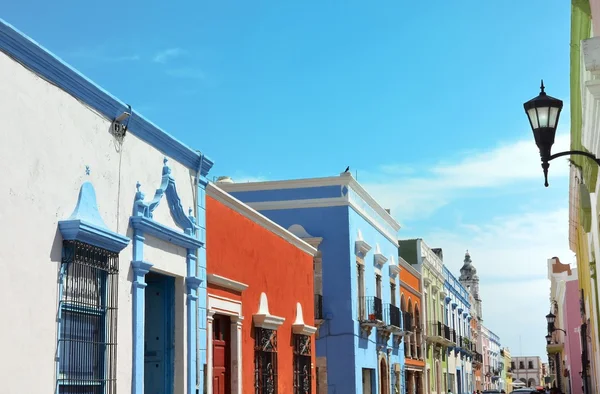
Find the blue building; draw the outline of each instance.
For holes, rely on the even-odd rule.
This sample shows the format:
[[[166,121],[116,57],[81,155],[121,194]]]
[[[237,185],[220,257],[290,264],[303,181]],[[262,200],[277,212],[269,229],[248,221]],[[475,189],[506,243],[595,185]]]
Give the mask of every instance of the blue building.
[[[448,388],[454,393],[472,393],[474,389],[474,379],[472,365],[472,352],[475,350],[471,343],[470,312],[469,292],[464,287],[445,266],[443,266],[444,284],[446,296],[445,299],[445,324],[450,327],[452,345],[447,348],[447,355],[448,359],[447,366]]]
[[[236,184],[226,177],[220,179],[219,186],[267,217],[318,248],[319,253],[315,260],[315,323],[319,328],[317,345],[317,365],[313,373],[317,378],[317,391],[332,393],[404,393],[403,375],[404,359],[402,320],[399,308],[399,276],[397,235],[400,225],[355,180],[348,172],[334,177]]]

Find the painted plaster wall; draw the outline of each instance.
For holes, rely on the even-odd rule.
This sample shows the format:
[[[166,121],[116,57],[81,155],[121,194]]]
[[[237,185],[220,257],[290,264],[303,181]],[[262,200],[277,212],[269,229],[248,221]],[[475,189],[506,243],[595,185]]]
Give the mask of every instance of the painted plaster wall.
[[[389,267],[389,260],[391,256],[398,256],[398,245],[391,242],[353,210],[349,208],[350,248],[350,254],[354,255],[354,247],[359,231],[362,233],[362,237],[372,248],[364,258],[365,268],[364,272],[366,297],[376,296],[376,288],[374,256],[376,245],[379,245],[381,253],[389,259],[381,269],[381,292],[383,305],[391,302]],[[354,301],[352,311],[352,315],[354,322],[354,341],[356,355],[355,378],[357,388],[362,386],[362,368],[377,368],[378,362],[377,344],[378,340],[375,328],[368,337],[361,333],[358,318],[358,304]],[[397,362],[402,367],[404,363],[404,350],[394,345],[391,337],[384,345],[391,350],[391,355],[387,360],[388,370]],[[350,265],[354,268],[351,272],[351,299],[357,301],[358,293],[355,261],[349,261]],[[400,299],[399,290],[397,286],[396,291],[396,300]],[[377,374],[379,381],[379,370]]]
[[[260,296],[262,292],[267,294],[270,314],[286,318],[283,325],[278,328],[278,388],[281,393],[293,393],[293,345],[292,324],[296,317],[296,303],[302,304],[304,323],[314,327],[313,257],[275,234],[211,197],[206,197],[207,238],[207,272],[245,283],[249,287],[241,293],[242,311],[244,318],[242,332],[243,338],[242,359],[244,392],[254,392],[254,335],[252,321],[252,315],[258,312]],[[231,297],[230,292],[214,290],[211,285],[210,294],[219,293],[223,296]],[[312,349],[314,369],[315,344],[313,340]],[[312,384],[314,393],[316,386],[313,378]],[[312,375],[316,374],[313,368]]]
[[[3,374],[12,378],[3,381],[3,393],[51,392],[55,385],[57,282],[62,240],[57,224],[59,220],[67,218],[75,207],[80,186],[85,181],[91,181],[95,187],[100,212],[109,229],[130,236],[129,223],[135,191],[135,183],[139,180],[149,195],[160,185],[163,154],[129,133],[121,147],[109,133],[110,122],[58,88],[48,83],[0,53],[0,127],[5,143],[0,144],[0,154],[6,164],[3,169],[7,187],[6,193],[0,193],[0,219],[7,229],[0,240],[0,259],[5,273],[0,278],[0,297],[5,300],[17,299],[22,301],[5,303],[2,310],[11,317],[11,324],[0,325],[0,337],[11,339],[4,346],[4,352],[15,356],[13,362],[3,364]],[[118,338],[118,393],[131,392],[131,348],[132,340],[130,263],[132,255],[131,243],[120,255]],[[183,203],[193,207],[195,190],[189,169],[171,160],[170,164]],[[155,220],[175,228],[164,203],[156,209]],[[185,265],[181,249],[160,257],[174,266]],[[177,326],[185,327],[185,313],[177,315]],[[182,350],[175,357],[185,361],[185,346],[175,346]],[[184,392],[183,378],[175,388],[175,392]],[[85,176],[85,165],[90,165],[91,175]],[[36,379],[31,379],[30,370],[36,370]],[[21,368],[26,361],[28,368]]]
[[[571,388],[571,394],[579,394],[583,393],[582,387],[583,381],[579,373],[582,369],[581,354],[581,342],[580,335],[577,334],[581,324],[581,317],[579,307],[579,285],[577,280],[572,280],[565,283],[566,287],[564,303],[563,309],[567,312],[563,316],[565,317],[563,323],[568,334],[565,343],[566,365],[570,372]]]
[[[352,318],[355,305],[351,289],[354,285],[352,281],[352,273],[355,269],[354,250],[350,251],[349,243],[350,238],[348,212],[349,207],[340,207],[269,210],[260,212],[286,229],[295,224],[301,224],[309,234],[315,237],[323,237],[322,241],[318,248],[322,256],[323,306],[323,312],[325,320],[319,329],[316,351],[318,357],[327,357],[327,381],[329,389],[335,392],[353,392],[355,388],[354,363],[355,355],[354,336],[355,324]]]
[[[413,305],[414,311],[418,310],[420,315],[420,322],[421,328],[424,328],[423,322],[425,317],[424,311],[421,304],[422,300],[422,294],[418,295],[414,294],[413,291],[421,293],[421,279],[420,275],[416,275],[409,270],[401,266],[401,270],[399,275],[400,279],[400,293],[401,291],[400,300],[404,294],[404,296],[408,303],[409,296]],[[423,352],[423,360],[419,360],[414,357],[405,359],[405,364],[417,368],[424,368],[425,362],[424,350]],[[416,317],[413,317],[415,326],[417,324]],[[422,338],[422,343],[425,341]],[[403,347],[405,343],[403,340]]]

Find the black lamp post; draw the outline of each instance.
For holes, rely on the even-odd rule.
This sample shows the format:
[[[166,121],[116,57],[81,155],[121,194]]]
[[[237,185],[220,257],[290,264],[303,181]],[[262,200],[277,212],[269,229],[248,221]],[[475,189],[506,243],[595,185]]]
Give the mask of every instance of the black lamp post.
[[[542,90],[538,96],[524,103],[524,108],[529,120],[534,136],[534,138],[540,152],[546,187],[549,185],[547,178],[550,161],[558,157],[569,155],[582,155],[591,158],[600,166],[600,160],[596,158],[593,154],[583,151],[567,151],[554,154],[550,153],[555,140],[556,130],[563,105],[563,101],[547,95],[545,92],[545,88],[542,80],[540,89]]]

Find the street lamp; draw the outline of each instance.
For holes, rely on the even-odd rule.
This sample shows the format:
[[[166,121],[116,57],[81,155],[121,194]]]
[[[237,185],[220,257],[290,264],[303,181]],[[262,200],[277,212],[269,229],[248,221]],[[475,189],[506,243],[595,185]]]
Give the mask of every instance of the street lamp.
[[[547,344],[550,345],[552,340],[552,338],[551,334],[548,333],[545,337],[546,339]]]
[[[533,132],[535,141],[540,153],[545,181],[545,187],[549,186],[547,178],[550,161],[558,157],[569,155],[582,155],[592,159],[600,166],[600,160],[590,153],[583,151],[566,151],[554,154],[551,154],[551,148],[555,141],[556,130],[563,105],[563,101],[550,96],[545,93],[545,87],[542,80],[540,88],[542,90],[538,96],[528,101],[523,105]]]

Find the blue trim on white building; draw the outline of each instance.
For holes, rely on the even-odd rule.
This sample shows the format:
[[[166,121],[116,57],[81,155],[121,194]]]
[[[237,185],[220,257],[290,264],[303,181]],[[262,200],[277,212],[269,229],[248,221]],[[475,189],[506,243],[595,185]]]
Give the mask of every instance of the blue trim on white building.
[[[207,175],[213,163],[208,157],[190,148],[143,117],[140,113],[101,88],[41,45],[0,18],[0,50],[13,59],[45,80],[53,84],[97,111],[111,121],[124,112],[132,110],[128,125],[128,131],[161,152],[189,168],[199,171],[203,177]]]
[[[195,217],[191,215],[191,210],[186,216],[177,192],[175,181],[165,158],[163,167],[161,184],[150,203],[144,202],[144,195],[140,190],[140,184],[136,184],[137,190],[135,197],[133,214],[130,220],[131,225],[134,231],[134,258],[132,265],[136,279],[134,287],[134,302],[133,329],[134,333],[133,360],[134,381],[132,394],[143,394],[144,370],[144,348],[143,344],[144,334],[144,277],[152,267],[152,262],[143,261],[144,236],[146,233],[164,241],[186,248],[186,278],[187,306],[186,310],[187,334],[187,394],[195,394],[198,381],[197,377],[198,323],[197,317],[198,311],[199,287],[203,280],[198,276],[197,254],[205,242],[198,239],[198,226]],[[183,233],[177,231],[154,220],[153,211],[157,208],[163,197],[167,199],[169,210],[176,224],[182,229]]]

